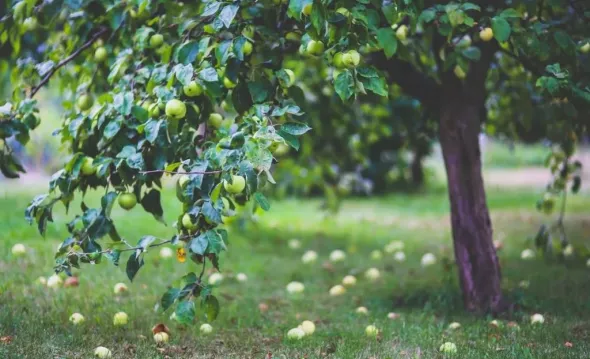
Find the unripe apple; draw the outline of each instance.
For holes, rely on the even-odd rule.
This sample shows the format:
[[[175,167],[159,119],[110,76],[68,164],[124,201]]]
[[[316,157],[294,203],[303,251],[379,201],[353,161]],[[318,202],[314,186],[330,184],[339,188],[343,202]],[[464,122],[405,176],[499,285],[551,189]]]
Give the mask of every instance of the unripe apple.
[[[214,34],[216,31],[214,27],[210,24],[206,24],[203,28],[203,31],[208,34]]]
[[[345,55],[341,52],[337,52],[339,53],[334,54],[332,61],[333,65],[337,68],[341,69],[345,67],[344,63],[343,62],[343,55]]]
[[[90,176],[94,174],[96,170],[93,165],[93,159],[90,157],[85,157],[82,163],[80,170],[81,173],[86,176]]]
[[[127,324],[128,322],[128,315],[124,312],[119,312],[115,314],[113,318],[113,324],[116,326],[122,326]]]
[[[307,321],[303,321],[299,327],[305,334],[306,335],[312,335],[315,331],[316,328],[314,323],[312,321],[306,320]]]
[[[120,294],[128,291],[128,287],[123,283],[116,283],[114,287],[114,293],[116,294]]]
[[[194,97],[199,96],[202,94],[203,90],[201,86],[195,81],[190,81],[187,85],[183,86],[183,91],[186,96],[190,97]]]
[[[83,315],[79,313],[74,313],[70,316],[69,321],[71,322],[75,325],[77,325],[82,324],[85,320],[85,319]]]
[[[290,330],[289,330],[287,334],[287,338],[290,340],[299,340],[303,338],[305,336],[305,332],[300,328],[294,328]]]
[[[221,114],[217,113],[211,113],[208,120],[208,124],[216,129],[221,127],[223,121],[223,117]]]
[[[233,82],[227,77],[224,77],[223,82],[224,86],[228,89],[232,89],[236,87],[237,85]]]
[[[185,104],[181,101],[176,99],[171,99],[173,100],[170,100],[166,103],[165,112],[168,117],[174,120],[178,120],[184,118],[186,115],[187,109]]]
[[[200,326],[200,332],[203,334],[208,334],[212,333],[213,329],[213,327],[209,324],[205,323]]]
[[[182,188],[190,181],[190,177],[187,175],[181,175],[178,181],[179,186]]]
[[[182,218],[181,222],[183,227],[188,230],[191,231],[195,230],[198,227],[196,223],[192,221],[191,216],[187,213],[185,213]]]
[[[402,41],[406,40],[408,32],[408,28],[406,25],[402,25],[398,27],[396,31],[396,37],[401,41]]]
[[[367,315],[368,313],[368,309],[366,307],[362,306],[359,307],[354,311],[358,314]]]
[[[242,52],[244,56],[248,56],[252,53],[253,49],[253,46],[251,42],[250,41],[246,41],[243,45],[242,48]]]
[[[354,276],[350,275],[348,275],[343,278],[342,283],[345,287],[350,287],[355,285],[357,281],[357,280]]]
[[[494,34],[492,28],[488,27],[486,27],[479,32],[480,39],[485,42],[490,41],[493,37]]]
[[[306,50],[308,54],[315,55],[319,55],[323,53],[324,51],[324,44],[322,41],[310,40],[307,45]]]
[[[107,50],[103,47],[99,47],[95,50],[94,57],[95,61],[101,63],[105,61],[107,59],[108,55]]]
[[[11,251],[14,256],[22,256],[26,253],[26,249],[24,245],[19,243],[18,243],[13,246]]]
[[[455,66],[454,71],[455,76],[460,79],[464,79],[466,77],[466,73],[465,72],[459,65]]]
[[[218,272],[214,272],[216,273],[213,273],[209,276],[208,281],[209,284],[214,285],[218,284],[222,282],[224,278],[222,274]]]
[[[312,3],[308,3],[303,7],[302,12],[303,15],[308,16],[311,14],[312,10]]]
[[[90,109],[91,108],[93,104],[93,100],[91,96],[87,94],[83,94],[78,98],[77,103],[78,107],[81,111],[85,111]]]
[[[100,346],[96,348],[94,352],[94,356],[101,359],[110,358],[112,357],[112,354],[110,350],[104,347]]]
[[[365,273],[366,278],[370,280],[371,281],[375,281],[380,277],[380,273],[378,269],[376,268],[369,268]]]
[[[238,273],[236,276],[236,280],[239,282],[246,282],[248,279],[246,274],[242,273]]]
[[[155,48],[159,48],[164,42],[164,38],[162,34],[155,34],[151,36],[149,41],[150,47]]]
[[[303,283],[294,281],[289,283],[288,284],[286,288],[286,289],[289,294],[294,294],[301,293],[304,291],[305,287]]]
[[[580,49],[581,52],[584,53],[589,53],[590,51],[590,42],[586,42]]]
[[[329,291],[329,295],[332,296],[339,296],[345,294],[346,290],[346,288],[342,285],[338,285],[340,284],[333,286]]]
[[[44,286],[47,285],[47,279],[44,277],[42,276],[37,279],[37,284]]]
[[[298,33],[294,32],[289,32],[285,35],[285,39],[289,40],[290,41],[298,42],[301,40],[301,36]]]
[[[127,193],[121,193],[118,198],[118,202],[121,208],[125,209],[126,210],[130,210],[136,206],[137,202],[137,198],[135,194],[133,193],[129,193],[125,192]]]
[[[337,78],[343,71],[338,69],[334,68],[332,72],[332,76],[333,80],[336,80]]]
[[[457,353],[457,349],[456,344],[455,344],[451,342],[444,342],[446,343],[442,344],[440,348],[439,347],[440,352],[447,354],[453,354]]]
[[[343,65],[349,68],[353,68],[359,65],[360,61],[360,54],[355,50],[350,50],[342,55],[342,58],[341,58]]]
[[[226,191],[233,194],[237,194],[242,192],[245,189],[246,185],[245,177],[237,175],[233,175],[232,178],[232,183],[227,182],[229,181],[224,180],[224,187]]]
[[[165,332],[160,332],[155,334],[154,333],[153,339],[154,337],[154,341],[158,344],[163,343],[167,343],[169,339],[169,335]]]
[[[459,41],[456,45],[456,48],[466,48],[472,45],[472,40],[470,36],[468,35],[464,35]]]
[[[23,26],[25,30],[27,32],[36,30],[38,27],[38,22],[36,18],[34,17],[27,17],[23,22]]]
[[[59,275],[54,274],[47,279],[47,287],[52,288],[57,288],[61,286],[63,282],[63,281]]]
[[[378,335],[379,331],[374,325],[370,325],[366,327],[365,332],[368,337],[375,337]]]
[[[339,262],[344,261],[345,257],[346,259],[346,254],[344,251],[340,250],[335,250],[331,252],[329,257],[331,262]]]
[[[160,258],[164,259],[168,259],[172,257],[174,254],[171,248],[167,247],[162,247],[159,253]]]
[[[255,30],[254,26],[250,25],[248,25],[242,30],[242,34],[246,37],[252,39],[255,35]]]

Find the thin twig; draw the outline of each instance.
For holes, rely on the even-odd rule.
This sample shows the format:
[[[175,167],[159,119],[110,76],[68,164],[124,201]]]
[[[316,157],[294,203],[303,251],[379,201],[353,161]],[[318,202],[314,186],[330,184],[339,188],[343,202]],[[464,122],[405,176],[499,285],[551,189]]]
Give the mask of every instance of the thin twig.
[[[41,81],[37,86],[32,89],[29,98],[34,97],[37,92],[45,85],[47,84],[50,79],[59,69],[67,64],[77,57],[81,53],[92,45],[96,41],[105,33],[107,32],[108,28],[104,28],[97,33],[89,40],[76,50],[70,55],[66,58],[58,63]]]
[[[203,266],[201,272],[199,276],[199,283],[201,280],[203,275],[204,275],[206,264],[206,257],[203,257]]]
[[[163,170],[151,170],[147,171],[141,171],[140,174],[162,173],[177,175],[196,174],[215,174],[222,173],[222,170],[206,171],[199,171],[183,172],[179,172]]]
[[[107,249],[107,250],[96,252],[81,252],[83,253],[77,252],[72,252],[72,254],[81,255],[89,255],[98,253],[102,254],[111,253],[113,252],[113,249]],[[161,246],[172,242],[172,240],[167,240],[154,244],[149,245],[147,248],[149,248]],[[126,249],[117,250],[120,252],[133,251],[141,249],[145,249],[143,247],[139,246],[138,247],[124,248]]]

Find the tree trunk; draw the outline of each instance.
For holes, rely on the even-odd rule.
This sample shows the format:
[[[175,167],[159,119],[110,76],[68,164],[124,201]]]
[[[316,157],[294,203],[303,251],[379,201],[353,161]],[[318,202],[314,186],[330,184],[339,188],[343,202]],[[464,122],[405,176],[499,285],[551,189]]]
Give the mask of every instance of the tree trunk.
[[[499,263],[493,243],[491,222],[487,205],[481,168],[480,148],[478,139],[481,123],[480,112],[481,106],[472,102],[472,98],[461,96],[460,91],[449,91],[440,109],[440,117],[439,136],[447,174],[455,255],[465,307],[470,311],[495,314],[504,310],[504,304],[501,288],[501,276]]]

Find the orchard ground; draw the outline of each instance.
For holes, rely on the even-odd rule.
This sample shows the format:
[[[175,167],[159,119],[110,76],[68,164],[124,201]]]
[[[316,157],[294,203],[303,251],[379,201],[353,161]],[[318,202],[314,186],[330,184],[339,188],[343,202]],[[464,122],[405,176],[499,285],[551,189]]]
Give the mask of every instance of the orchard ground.
[[[204,314],[195,326],[181,327],[169,318],[171,310],[163,314],[155,307],[168,284],[188,272],[200,270],[192,262],[180,263],[174,258],[160,259],[157,247],[147,254],[146,263],[132,284],[128,282],[123,269],[106,262],[79,271],[80,287],[50,289],[35,283],[38,277],[51,275],[53,251],[65,236],[65,212],[58,210],[44,240],[23,218],[23,211],[31,197],[43,190],[4,181],[0,197],[1,268],[0,297],[0,358],[89,358],[97,345],[112,349],[115,358],[437,358],[442,343],[449,341],[456,344],[460,358],[582,358],[590,352],[590,278],[584,258],[521,260],[519,253],[533,244],[527,241],[541,224],[551,219],[535,212],[534,204],[541,190],[511,190],[490,188],[488,198],[491,207],[496,238],[505,244],[500,253],[505,293],[519,308],[511,315],[500,319],[500,327],[489,326],[491,318],[482,318],[463,312],[452,254],[447,198],[445,188],[432,188],[421,194],[347,200],[339,215],[324,219],[315,200],[272,201],[272,211],[260,217],[258,223],[232,229],[229,248],[221,263],[224,279],[216,291],[223,307],[211,335],[199,334],[199,325],[205,322]],[[128,212],[116,207],[114,214],[122,235],[132,243],[147,233],[168,238],[172,232],[138,208]],[[589,193],[570,197],[566,225],[569,238],[578,245],[586,245],[590,228]],[[383,253],[383,259],[371,259],[371,251],[381,250],[392,240],[403,240],[406,262],[395,262],[392,254]],[[317,329],[313,335],[296,342],[286,340],[286,332],[306,320],[315,321]],[[328,296],[329,289],[348,274],[357,275],[358,284],[339,297]],[[158,348],[152,339],[151,327],[163,322],[172,330],[169,344]],[[172,190],[166,190],[165,217],[171,223],[178,209]],[[124,327],[113,327],[113,315],[120,310],[129,314],[129,324]],[[330,264],[327,259],[333,249],[344,249],[348,255],[343,262]],[[300,281],[306,286],[303,294],[289,295],[285,286],[292,281]],[[362,275],[369,266],[381,270],[381,278],[372,284]],[[302,264],[301,255],[309,249],[318,251],[319,257],[316,263]],[[437,264],[423,268],[419,261],[426,251],[436,255]],[[16,243],[24,243],[28,250],[24,257],[14,258],[10,249]],[[87,320],[76,327],[67,320],[73,312],[82,313]],[[381,331],[378,339],[365,337],[365,328],[372,323]],[[114,295],[113,288],[117,282],[127,283],[129,290],[126,295]],[[545,324],[530,325],[532,313],[544,314]],[[287,242],[295,237],[301,241],[300,249],[291,249]],[[89,194],[86,204],[98,205],[98,194]],[[234,277],[239,271],[247,274],[248,282],[238,282]],[[368,315],[354,313],[358,306],[368,307]],[[461,329],[448,330],[450,322],[461,322]],[[399,313],[398,319],[387,319],[388,312]],[[523,279],[531,284],[525,289],[518,286]],[[509,321],[517,321],[519,329],[508,326]]]

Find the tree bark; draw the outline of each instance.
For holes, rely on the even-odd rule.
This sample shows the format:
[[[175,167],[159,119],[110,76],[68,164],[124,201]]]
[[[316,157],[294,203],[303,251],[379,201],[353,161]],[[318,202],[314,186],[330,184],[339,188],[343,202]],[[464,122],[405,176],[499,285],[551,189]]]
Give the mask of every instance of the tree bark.
[[[480,113],[481,106],[460,95],[461,91],[450,91],[441,105],[439,135],[447,174],[455,255],[465,307],[470,311],[496,314],[505,310],[501,287],[501,275],[499,263],[493,243],[491,222],[487,205],[482,172],[480,150],[478,138],[481,124]]]

